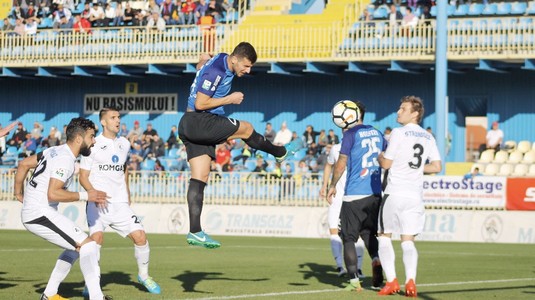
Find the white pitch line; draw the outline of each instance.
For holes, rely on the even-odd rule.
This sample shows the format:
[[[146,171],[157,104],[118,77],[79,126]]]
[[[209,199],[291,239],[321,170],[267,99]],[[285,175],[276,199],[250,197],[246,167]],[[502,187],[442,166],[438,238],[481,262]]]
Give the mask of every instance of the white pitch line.
[[[255,294],[251,294],[228,296],[209,297],[203,298],[189,298],[184,300],[216,300],[237,299],[250,298],[271,297],[291,295],[300,295],[309,294],[328,293],[344,291],[344,289],[340,288],[338,289],[312,290],[308,291],[294,291],[275,293]],[[435,283],[421,284],[416,285],[419,287],[441,286],[456,285],[467,285],[476,284],[497,283],[514,282],[531,281],[535,280],[535,278],[517,278],[515,279],[484,280],[476,281],[454,282]]]

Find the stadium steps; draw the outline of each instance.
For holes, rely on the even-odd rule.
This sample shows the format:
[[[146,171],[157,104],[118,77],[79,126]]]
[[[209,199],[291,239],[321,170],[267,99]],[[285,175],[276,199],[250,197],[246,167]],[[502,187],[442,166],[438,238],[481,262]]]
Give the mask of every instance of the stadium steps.
[[[245,17],[243,21],[225,40],[220,49],[224,52],[231,52],[234,46],[241,41],[248,41],[255,46],[261,60],[271,60],[283,57],[292,58],[308,57],[313,58],[327,58],[332,57],[332,50],[342,43],[343,39],[347,32],[348,24],[353,24],[357,17],[360,5],[360,1],[341,0],[331,0],[321,14],[289,14],[286,10],[286,6],[281,6],[274,4],[284,0],[266,1],[259,3],[269,3],[269,7],[273,10],[278,7],[280,14],[260,14],[252,13]],[[256,11],[258,4],[252,11]]]
[[[276,15],[288,14],[291,8],[292,4],[292,0],[257,0],[251,12],[251,16],[267,15],[271,16]]]

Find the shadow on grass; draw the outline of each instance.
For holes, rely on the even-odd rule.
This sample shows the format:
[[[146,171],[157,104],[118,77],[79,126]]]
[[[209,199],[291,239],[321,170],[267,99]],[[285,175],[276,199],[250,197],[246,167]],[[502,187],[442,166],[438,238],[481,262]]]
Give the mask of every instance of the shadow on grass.
[[[126,273],[120,272],[109,272],[101,275],[101,287],[105,295],[107,290],[105,287],[109,284],[117,284],[121,285],[132,286],[136,288],[141,291],[146,291],[145,287],[141,284],[136,281],[132,281],[130,275]],[[62,282],[59,287],[58,293],[64,297],[81,297],[84,287],[84,281],[81,282]],[[34,285],[36,293],[42,294],[45,288],[47,283],[45,282]]]
[[[303,279],[308,280],[314,278],[321,283],[338,287],[343,287],[347,279],[344,277],[341,278],[337,276],[337,271],[333,266],[329,265],[323,265],[315,263],[304,263],[299,265],[300,270],[299,272],[303,274]],[[303,285],[301,284],[289,284],[292,285]]]
[[[17,285],[13,283],[7,283],[7,281],[18,281],[20,280],[15,280],[4,278],[3,274],[4,275],[8,273],[2,272],[0,272],[0,289],[3,289],[13,287]]]
[[[493,291],[493,290],[500,291],[508,290],[529,289],[535,289],[535,285],[527,285],[523,286],[518,286],[502,287],[504,286],[496,287],[490,287],[488,286],[479,288],[461,289],[452,289],[436,291],[426,292],[418,292],[418,298],[422,299],[431,300],[438,299],[439,295],[442,300],[445,295],[449,294],[462,293],[463,299],[468,299],[471,292],[477,293]],[[448,295],[448,298],[454,299],[456,295]],[[528,291],[524,291],[524,293],[529,294],[535,292]],[[476,297],[476,295],[473,296]]]
[[[184,273],[178,275],[172,278],[178,281],[182,282],[183,292],[208,293],[212,293],[214,292],[196,290],[196,285],[202,281],[224,280],[227,281],[241,281],[239,282],[248,281],[254,282],[261,281],[265,281],[269,280],[266,278],[248,279],[223,277],[224,273],[218,272],[193,272],[189,270],[185,270]]]

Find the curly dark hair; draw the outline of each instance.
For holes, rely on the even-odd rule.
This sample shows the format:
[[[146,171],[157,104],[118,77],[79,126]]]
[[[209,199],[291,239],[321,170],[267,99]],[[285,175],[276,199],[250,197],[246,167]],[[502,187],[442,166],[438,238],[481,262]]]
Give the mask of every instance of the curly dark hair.
[[[82,137],[86,134],[87,130],[91,129],[96,130],[96,127],[93,121],[90,120],[82,117],[77,117],[79,118],[74,118],[68,123],[66,131],[67,141],[71,141],[75,139],[78,135],[81,135]]]

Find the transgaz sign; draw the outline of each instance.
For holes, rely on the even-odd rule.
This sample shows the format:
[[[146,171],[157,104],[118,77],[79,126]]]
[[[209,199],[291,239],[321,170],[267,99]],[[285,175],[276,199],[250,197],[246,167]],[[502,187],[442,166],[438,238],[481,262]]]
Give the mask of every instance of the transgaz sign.
[[[2,19],[6,18],[11,10],[12,6],[13,0],[0,0],[0,19]]]

